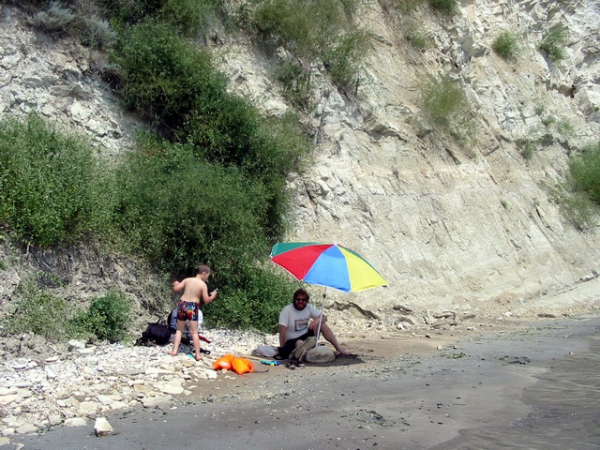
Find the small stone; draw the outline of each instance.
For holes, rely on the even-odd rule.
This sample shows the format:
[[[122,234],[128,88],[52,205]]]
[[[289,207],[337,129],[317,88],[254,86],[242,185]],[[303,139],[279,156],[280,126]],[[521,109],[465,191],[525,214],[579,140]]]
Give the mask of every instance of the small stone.
[[[16,429],[16,432],[20,434],[26,434],[35,433],[39,430],[38,429],[35,425],[31,424],[25,424]]]
[[[113,433],[114,432],[113,428],[107,420],[107,419],[103,417],[100,417],[96,419],[94,427],[94,431],[95,435],[99,437],[109,435]]]
[[[0,405],[7,405],[11,403],[20,398],[21,397],[17,394],[12,394],[10,395],[6,395],[0,396]]]
[[[158,406],[162,404],[168,403],[171,398],[170,396],[157,396],[155,397],[148,397],[142,400],[142,405],[146,408],[152,408]]]
[[[158,390],[159,390],[164,393],[174,395],[178,395],[182,393],[183,393],[184,389],[182,386],[176,386],[170,385],[166,384],[168,385],[162,385],[156,386]]]
[[[69,418],[64,421],[64,426],[73,427],[86,426],[88,421],[84,418],[80,417],[72,417],[74,418]]]
[[[77,351],[80,355],[85,356],[90,356],[94,354],[95,352],[95,348],[93,347],[89,347],[91,348],[78,348]]]

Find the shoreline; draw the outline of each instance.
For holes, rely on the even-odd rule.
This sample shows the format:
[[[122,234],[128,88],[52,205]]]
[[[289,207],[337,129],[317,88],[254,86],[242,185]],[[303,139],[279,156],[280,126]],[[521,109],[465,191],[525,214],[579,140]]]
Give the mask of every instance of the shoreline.
[[[98,438],[93,436],[93,422],[83,427],[60,427],[39,435],[15,435],[9,444],[0,446],[1,450],[13,450],[21,447],[63,450],[73,448],[125,450],[157,449],[162,447],[219,449],[230,448],[292,449],[323,448],[362,449],[376,447],[380,449],[427,449],[450,444],[468,430],[489,425],[508,427],[516,421],[524,421],[533,412],[522,400],[524,392],[539,383],[538,377],[548,373],[555,362],[589,351],[590,340],[600,329],[600,315],[588,315],[576,318],[511,319],[476,329],[432,330],[408,334],[394,334],[376,339],[346,340],[348,348],[361,354],[357,360],[341,358],[329,364],[310,365],[294,370],[257,364],[255,368],[268,371],[241,376],[220,374],[218,378],[195,387],[190,395],[174,403],[111,413],[105,415],[115,430],[114,435]]]

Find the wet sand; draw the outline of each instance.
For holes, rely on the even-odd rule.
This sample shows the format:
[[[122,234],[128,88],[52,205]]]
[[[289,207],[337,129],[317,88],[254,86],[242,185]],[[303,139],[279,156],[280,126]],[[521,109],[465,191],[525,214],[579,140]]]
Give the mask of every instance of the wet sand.
[[[107,418],[116,431],[113,436],[93,437],[93,420],[85,427],[53,429],[42,435],[16,437],[1,450],[22,448],[50,450],[81,449],[141,450],[178,449],[412,449],[501,449],[509,448],[552,449],[600,449],[600,369],[599,346],[600,316],[583,318],[517,320],[475,329],[399,334],[373,339],[346,340],[347,347],[361,356],[356,359],[340,359],[326,365],[311,365],[293,370],[257,364],[255,369],[265,371],[244,376],[219,374],[219,379],[197,384],[191,396],[181,398],[177,405],[115,413]]]

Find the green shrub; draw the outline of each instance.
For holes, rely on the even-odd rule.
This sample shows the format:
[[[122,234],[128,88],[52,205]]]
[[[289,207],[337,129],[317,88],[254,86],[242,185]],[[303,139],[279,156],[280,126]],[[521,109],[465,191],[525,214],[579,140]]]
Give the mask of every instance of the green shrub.
[[[93,300],[88,310],[75,312],[73,306],[63,298],[49,292],[47,285],[48,281],[53,276],[41,272],[35,279],[31,279],[19,286],[15,295],[15,299],[8,313],[2,320],[2,328],[5,334],[17,334],[31,332],[54,342],[60,342],[75,337],[87,337],[94,336],[101,339],[120,340],[125,336],[125,326],[130,320],[129,314],[131,307],[130,303],[123,294],[115,290],[111,291],[104,296]]]
[[[79,34],[82,44],[94,48],[111,48],[117,41],[117,35],[116,31],[112,29],[109,23],[104,19],[93,16],[82,18],[82,28]]]
[[[587,146],[580,155],[572,157],[569,162],[569,176],[572,186],[575,191],[584,193],[593,201],[600,204],[600,142]]]
[[[454,15],[458,12],[458,5],[456,0],[428,0],[431,7],[435,10],[445,15],[450,17]]]
[[[78,21],[77,14],[67,6],[60,2],[51,2],[46,10],[37,12],[28,18],[29,24],[36,29],[49,33],[62,34],[67,34],[69,30],[73,31]]]
[[[85,330],[100,339],[112,341],[121,341],[125,336],[126,326],[130,321],[131,303],[123,293],[115,289],[92,301],[88,311],[79,315],[73,322],[73,326],[78,326],[80,330]]]
[[[527,143],[521,148],[521,153],[526,160],[530,160],[533,158],[534,152],[534,147],[531,143]]]
[[[33,113],[25,120],[10,118],[0,121],[0,222],[13,230],[22,241],[44,246],[72,243],[94,230],[99,231],[105,229],[109,196],[98,190],[109,185],[102,164],[94,156],[90,145],[80,138],[62,134],[52,126],[46,124]]]
[[[590,227],[597,226],[597,220],[600,210],[597,204],[592,201],[584,192],[574,190],[573,186],[569,186],[569,183],[564,183],[550,188],[550,192],[554,201],[559,207],[566,220],[579,230],[584,230]]]
[[[342,87],[348,88],[354,81],[368,48],[367,34],[354,26],[347,16],[353,12],[354,6],[335,0],[309,0],[301,2],[290,0],[268,0],[258,4],[253,14],[247,14],[249,25],[261,39],[266,48],[272,50],[282,46],[301,61],[322,60],[335,83]]]
[[[430,77],[422,88],[422,101],[423,111],[425,115],[433,124],[441,127],[454,134],[458,137],[464,136],[470,133],[472,125],[472,111],[469,103],[459,84],[447,78],[439,80]]]
[[[397,11],[403,14],[407,14],[414,11],[422,5],[426,3],[429,0],[378,0],[378,2],[385,13],[392,13],[393,11]]]
[[[575,129],[573,125],[572,125],[570,121],[565,119],[566,120],[561,120],[556,123],[556,130],[561,134],[566,137],[571,137],[575,136]]]
[[[121,24],[135,24],[144,19],[151,16],[156,15],[163,5],[163,0],[99,0],[99,2],[108,13]]]
[[[549,31],[542,40],[538,48],[553,62],[558,62],[566,57],[566,51],[564,47],[566,45],[568,36],[568,28],[563,25],[559,25],[549,30]]]
[[[212,105],[207,105],[193,113],[180,135],[180,140],[185,140],[192,145],[196,155],[205,159],[211,163],[227,166],[237,166],[243,176],[248,178],[249,185],[261,185],[263,190],[264,215],[259,217],[263,225],[266,236],[279,236],[283,230],[283,214],[287,209],[288,200],[286,194],[285,179],[290,172],[299,170],[302,156],[307,153],[309,146],[308,140],[301,134],[298,119],[291,115],[280,118],[262,118],[254,107],[236,97],[227,94],[222,96]]]
[[[517,39],[515,35],[508,31],[503,31],[494,41],[492,45],[493,50],[500,56],[506,60],[513,60],[517,58],[518,52],[518,43]]]
[[[307,110],[311,108],[311,94],[312,88],[310,67],[306,67],[296,60],[286,59],[275,65],[273,69],[273,77],[282,83],[284,91],[284,95],[288,101],[301,110]]]
[[[333,81],[336,85],[347,89],[353,86],[357,79],[357,75],[361,68],[362,62],[367,53],[369,41],[368,36],[364,31],[346,32],[338,41],[323,52],[323,56],[324,64]]]
[[[69,318],[71,313],[71,309],[67,301],[50,293],[44,288],[37,285],[36,280],[29,280],[18,287],[11,309],[3,319],[2,328],[9,334],[17,334],[30,332],[55,342],[61,341],[69,337],[70,333]]]
[[[254,182],[243,176],[238,168],[206,163],[198,159],[192,147],[164,143],[148,138],[143,142],[139,151],[128,156],[119,170],[121,224],[131,243],[137,251],[144,254],[158,267],[168,273],[181,273],[204,262],[218,269],[219,277],[235,284],[239,267],[250,264],[261,255],[268,254],[263,223],[269,201],[265,196],[265,189],[262,183]]]
[[[180,37],[172,26],[150,21],[135,26],[120,44],[115,59],[122,69],[125,82],[121,94],[126,107],[140,112],[145,118],[165,132],[179,129],[191,115],[199,109],[214,111],[218,108],[218,101],[225,95],[226,82],[225,77],[213,69],[210,55]]]
[[[418,50],[424,50],[432,46],[433,40],[431,36],[426,33],[420,31],[417,23],[410,21],[406,26],[404,34],[406,39],[412,47]]]
[[[251,268],[244,278],[244,283],[235,288],[223,291],[221,300],[213,302],[206,307],[206,321],[213,327],[228,327],[240,329],[252,329],[267,333],[275,333],[278,329],[278,316],[283,306],[290,302],[292,294],[299,285],[292,277],[275,273],[269,269],[259,268]]]
[[[71,7],[65,2],[51,2],[47,4],[44,10],[33,13],[28,19],[31,26],[46,33],[61,36],[67,35],[80,38],[81,44],[95,48],[109,48],[116,42],[117,36],[116,32],[102,16],[103,12],[96,3],[89,1],[87,2],[77,2]]]
[[[342,3],[336,0],[308,0],[300,2],[292,0],[267,0],[260,3],[254,13],[252,25],[257,32],[276,46],[283,46],[297,56],[301,58],[311,59],[318,55],[336,40],[339,34],[345,27],[345,13]]]
[[[163,22],[172,25],[184,35],[193,37],[206,30],[210,24],[218,22],[217,15],[218,4],[220,4],[220,0],[166,0],[161,8],[157,13],[158,18]]]

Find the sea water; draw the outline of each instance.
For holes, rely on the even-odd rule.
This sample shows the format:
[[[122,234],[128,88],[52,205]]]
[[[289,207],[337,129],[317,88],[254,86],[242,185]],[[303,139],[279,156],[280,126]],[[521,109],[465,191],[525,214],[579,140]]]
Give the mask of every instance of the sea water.
[[[524,390],[522,400],[531,412],[525,417],[516,419],[507,426],[486,426],[462,430],[459,437],[435,447],[438,450],[526,449],[545,450],[600,450],[600,325],[595,325],[581,332],[590,345],[587,349],[555,360],[547,372],[537,375],[538,382]]]

